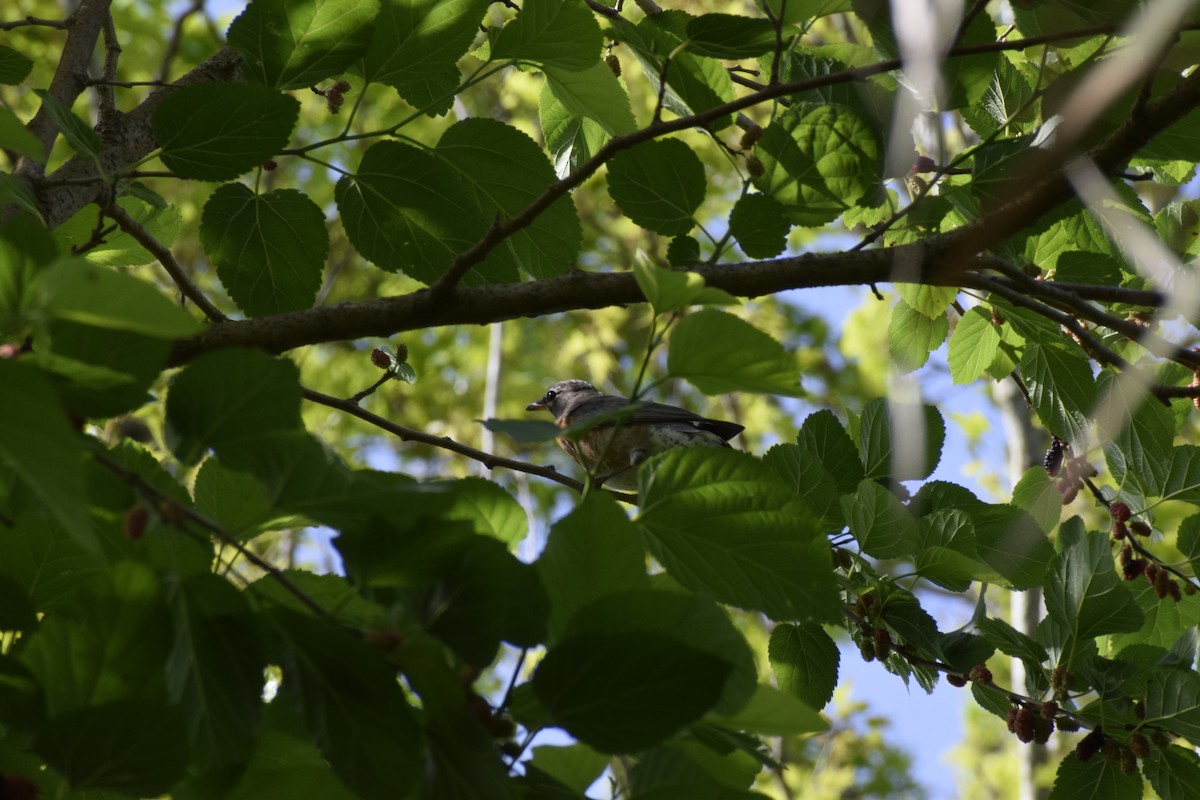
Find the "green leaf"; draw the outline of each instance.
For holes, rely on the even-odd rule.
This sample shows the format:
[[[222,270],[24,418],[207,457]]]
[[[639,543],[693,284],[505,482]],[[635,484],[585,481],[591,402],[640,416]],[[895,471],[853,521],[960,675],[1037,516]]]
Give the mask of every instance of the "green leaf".
[[[1136,774],[1127,775],[1123,773],[1118,761],[1096,756],[1085,762],[1079,760],[1074,753],[1068,753],[1059,766],[1048,800],[1140,800],[1143,795],[1142,779]]]
[[[786,248],[786,237],[792,226],[785,214],[785,207],[773,197],[758,193],[742,195],[734,205],[729,216],[729,228],[744,253],[750,258],[773,258]]]
[[[88,494],[84,476],[84,440],[72,427],[56,394],[40,371],[9,359],[0,359],[0,462],[45,505],[46,511],[62,525],[82,548],[94,553],[99,547],[88,518]]]
[[[117,199],[117,203],[158,242],[168,247],[178,238],[182,221],[180,210],[174,206],[155,207],[135,197],[128,196]],[[110,267],[137,266],[154,262],[158,259],[127,233],[118,229],[105,237],[103,241],[90,247],[81,256],[89,262]],[[54,240],[66,251],[90,241],[97,228],[100,209],[96,204],[88,204],[54,230]]]
[[[1086,534],[1057,557],[1053,566],[1057,580],[1049,582],[1045,588],[1046,609],[1049,616],[1081,640],[1105,634],[1137,630],[1142,625],[1143,615],[1129,590],[1115,572],[1108,537],[1096,534]]]
[[[0,148],[13,151],[19,156],[24,156],[40,163],[44,161],[44,152],[40,141],[29,131],[15,114],[7,108],[0,108]]]
[[[989,313],[981,307],[977,306],[968,310],[959,322],[949,340],[948,359],[951,375],[955,384],[964,384],[972,382],[986,373],[994,358],[999,347],[1001,336]]]
[[[642,227],[669,236],[686,235],[695,224],[694,216],[705,196],[707,185],[704,166],[692,149],[679,139],[649,140],[619,153],[608,162],[608,188],[610,196],[630,219]]]
[[[301,104],[293,97],[264,86],[241,83],[207,83],[182,88],[169,95],[154,111],[153,129],[161,147],[161,156],[165,165],[180,176],[208,181],[227,181],[261,165],[285,147],[298,118]],[[255,8],[257,0],[249,8]]]
[[[715,704],[732,666],[728,661],[664,635],[640,632],[620,633],[584,633],[571,636],[550,649],[540,663],[533,679],[534,692],[557,724],[579,740],[603,753],[631,753],[646,749],[700,718]]]
[[[844,515],[839,500],[839,492],[833,478],[825,468],[818,457],[796,445],[775,445],[763,455],[763,462],[772,469],[781,480],[795,489],[799,497],[803,499],[817,516],[823,531],[840,530],[845,524]]]
[[[44,109],[74,151],[98,164],[103,145],[98,135],[91,126],[72,112],[71,108],[49,92],[40,89],[34,91],[42,100]]]
[[[838,494],[847,494],[854,491],[864,476],[864,471],[856,446],[836,416],[827,409],[810,414],[805,420],[797,437],[797,444],[802,450],[820,463],[836,484]]]
[[[907,644],[917,648],[926,655],[938,658],[942,657],[940,647],[941,635],[934,620],[921,606],[916,597],[909,592],[896,589],[884,602],[880,619],[884,623]]]
[[[263,316],[310,308],[321,285],[323,269],[329,246],[324,214],[316,204],[300,191],[282,188],[261,196],[242,184],[231,183],[217,189],[205,204],[200,223],[200,240],[229,296],[250,316]]]
[[[49,316],[95,327],[132,332],[158,338],[174,338],[193,335],[203,329],[200,324],[150,284],[123,273],[76,258],[61,259],[39,275],[38,288],[41,309]]]
[[[864,479],[858,486],[854,495],[844,495],[841,500],[842,510],[851,532],[864,552],[874,557],[884,559],[911,558],[917,553],[917,525],[911,514],[895,495],[874,480]]]
[[[672,576],[693,590],[703,590],[725,603],[764,612],[775,619],[832,620],[838,615],[829,549],[807,507],[787,486],[777,481],[769,468],[742,452],[712,448],[679,448],[652,460],[639,471],[639,492],[643,509],[637,521],[647,534],[652,552]]]
[[[553,168],[539,146],[526,135],[513,127],[491,119],[475,118],[459,122],[445,131],[434,152],[452,167],[464,192],[475,200],[483,219],[510,218],[523,211],[548,189],[555,179]],[[582,231],[576,211],[569,197],[562,197],[546,209],[527,227],[506,238],[476,269],[483,274],[515,275],[521,270],[537,279],[563,274],[576,265],[582,240]]]
[[[543,67],[546,82],[544,92],[548,92],[565,111],[574,116],[591,120],[598,124],[608,136],[618,136],[633,132],[637,126],[630,104],[628,93],[610,67],[604,63],[598,63],[584,70],[568,70],[550,65]]]
[[[776,43],[776,32],[773,24],[767,19],[744,17],[726,14],[705,14],[688,20],[686,31],[689,40],[688,49],[698,55],[731,60],[755,57],[772,50]]]
[[[525,0],[517,17],[502,28],[494,37],[491,44],[491,60],[519,60],[571,70],[583,70],[596,64],[600,58],[602,35],[594,15],[581,0]]]
[[[170,645],[169,618],[158,578],[149,566],[123,560],[110,570],[90,579],[45,619],[20,656],[45,690],[47,715],[57,717],[88,707],[129,700],[165,701],[164,665]]]
[[[640,288],[657,315],[679,310],[695,304],[706,304],[715,305],[740,303],[738,299],[719,289],[707,287],[703,278],[698,273],[664,269],[654,266],[648,259],[638,257],[635,261],[633,271]]]
[[[667,261],[671,267],[683,267],[696,264],[700,259],[700,248],[698,240],[691,236],[678,236],[671,239],[667,251]]]
[[[231,537],[243,542],[270,528],[273,521],[280,520],[280,514],[273,509],[265,488],[253,475],[225,467],[218,459],[210,458],[205,460],[196,475],[193,487],[196,509],[207,517],[220,524]],[[287,524],[285,518],[280,524]]]
[[[1120,414],[1124,421],[1117,435],[1108,437],[1104,444],[1106,462],[1121,487],[1149,496],[1158,496],[1165,485],[1171,464],[1175,422],[1171,410],[1156,399],[1143,396],[1139,389],[1122,380],[1109,380],[1107,375],[1102,374],[1101,387],[1105,396],[1103,401],[1111,416],[1114,412]]]
[[[1048,475],[1042,466],[1028,468],[1013,490],[1012,504],[1028,512],[1037,522],[1042,531],[1047,534],[1051,533],[1060,521],[1062,510],[1062,494],[1055,486],[1055,480]]]
[[[9,47],[0,45],[0,84],[7,85],[17,85],[23,82],[32,70],[33,62],[29,57]]]
[[[1195,504],[1200,501],[1200,448],[1193,445],[1180,445],[1173,448],[1168,472],[1160,493],[1163,498],[1178,499]]]
[[[359,796],[347,789],[334,773],[329,764],[298,724],[294,724],[292,712],[276,702],[265,706],[264,720],[254,748],[246,754],[249,762],[245,771],[236,777],[236,783],[225,796],[227,800],[264,800],[268,798],[301,797],[307,795],[324,800],[359,800]],[[213,796],[202,788],[197,797]]]
[[[800,394],[798,369],[792,356],[772,337],[737,317],[714,309],[704,309],[686,317],[676,325],[670,337],[667,368],[670,376],[683,378],[707,395],[734,391],[744,391],[790,395]]]
[[[526,763],[551,776],[568,788],[582,795],[607,767],[610,761],[609,757],[579,743],[566,746],[546,745],[533,748],[531,759]]]
[[[868,120],[846,105],[805,103],[795,104],[768,126],[754,150],[763,165],[763,174],[754,178],[754,185],[763,193],[774,197],[784,206],[791,221],[802,226],[817,226],[836,219],[841,213],[877,191],[881,182],[882,147],[879,133]]]
[[[1053,556],[1053,549],[1034,518],[1022,509],[1007,505],[989,505],[981,508],[969,510],[969,515],[974,524],[976,542],[980,559],[989,566],[1013,588],[1020,590],[1042,585]]]
[[[612,138],[600,123],[589,117],[573,111],[551,92],[548,84],[543,87],[539,100],[539,117],[546,149],[553,160],[556,176],[563,178],[582,167]],[[592,70],[568,74],[585,75]],[[604,65],[600,65],[600,69],[609,69]]]
[[[806,623],[801,625],[779,624],[771,633],[768,648],[768,656],[772,671],[781,689],[788,691],[813,709],[822,709],[832,698],[839,672],[840,653],[835,643],[819,624]]]
[[[854,6],[852,0],[755,0],[757,6],[762,9],[769,10],[770,15],[787,25],[794,24],[840,12],[852,11]]]
[[[77,790],[110,790],[140,797],[158,796],[167,793],[184,774],[188,759],[187,743],[182,714],[178,709],[161,702],[126,700],[78,710],[55,719],[39,730],[33,749]]]
[[[371,800],[404,796],[415,783],[420,773],[424,750],[419,727],[404,691],[382,653],[329,622],[282,609],[274,609],[269,617],[286,638],[277,657],[284,676],[276,702],[288,704],[302,712],[311,736],[338,776],[360,797]]]
[[[473,535],[444,567],[436,582],[423,595],[423,615],[426,628],[450,647],[465,662],[482,668],[494,661],[501,641],[507,641],[519,647],[532,647],[545,639],[549,605],[546,593],[535,568],[518,560],[497,540]]]
[[[25,211],[37,220],[43,220],[41,209],[36,198],[27,186],[8,173],[0,172],[0,207],[12,204]]]
[[[923,315],[932,319],[937,317],[944,316],[959,291],[956,287],[933,286],[901,282],[896,284],[897,291],[906,304]]]
[[[1145,724],[1150,725],[1160,724],[1163,729],[1184,737],[1195,746],[1200,740],[1200,678],[1192,671],[1159,668],[1152,671],[1149,675],[1144,701],[1146,713]]]
[[[244,73],[251,81],[280,89],[303,89],[338,75],[363,56],[371,40],[375,20],[380,8],[379,0],[308,0],[301,2],[286,0],[255,0],[232,22],[227,35],[228,44],[241,53]]]
[[[582,607],[569,620],[563,640],[582,634],[609,634],[642,633],[664,636],[714,656],[732,665],[714,709],[715,713],[730,714],[742,708],[756,689],[756,668],[753,654],[744,637],[723,609],[706,596],[680,591],[678,585],[661,577],[656,582],[659,586],[666,585],[667,590],[641,588],[603,594],[594,601]]]
[[[482,425],[488,430],[497,433],[502,433],[521,443],[543,442],[553,440],[562,434],[562,430],[553,423],[545,420],[512,420],[488,419],[482,421]]]
[[[977,621],[976,626],[979,631],[989,642],[1006,655],[1022,659],[1030,664],[1040,664],[1048,660],[1049,656],[1043,647],[1030,637],[1014,628],[1002,619],[988,617]]]
[[[173,381],[166,406],[169,439],[176,455],[183,463],[195,463],[208,448],[257,448],[256,440],[271,433],[295,430],[300,427],[300,389],[297,369],[290,361],[275,359],[259,351],[230,349],[208,353],[192,361]]]
[[[665,108],[680,117],[691,115],[731,102],[734,98],[732,82],[724,66],[720,61],[686,52],[684,28],[689,17],[683,11],[666,11],[649,15],[635,26],[616,18],[609,18],[610,32],[617,40],[627,43],[639,62],[653,92],[657,95],[661,90]],[[709,123],[708,129],[717,131],[729,126],[734,120],[733,114],[726,114]],[[664,72],[667,85],[663,92],[661,85]]]
[[[355,249],[378,266],[392,272],[401,271],[424,283],[433,283],[450,264],[454,256],[472,246],[487,231],[487,224],[473,201],[460,186],[457,175],[443,160],[426,151],[396,142],[384,141],[371,146],[364,155],[356,175],[343,177],[336,186],[335,197],[347,234]],[[516,273],[484,274],[477,266],[464,277],[463,284],[517,279]]]
[[[260,636],[245,598],[226,579],[210,574],[200,574],[168,584],[168,599],[173,621],[173,644],[166,664],[167,686],[170,699],[181,707],[187,719],[187,735],[192,761],[205,770],[244,762],[253,748],[258,721],[263,707],[262,698],[263,670],[267,663],[260,642]]]
[[[911,308],[904,300],[899,300],[892,309],[888,332],[889,349],[900,372],[910,372],[924,366],[933,350],[937,349],[945,339],[949,323],[944,315],[932,319]]]
[[[38,611],[45,612],[60,607],[89,575],[106,570],[109,566],[98,545],[86,550],[62,525],[47,517],[28,513],[16,519],[14,524],[0,540],[0,574],[6,575],[19,585]]]
[[[992,571],[984,565],[979,557],[973,523],[966,512],[956,509],[943,509],[922,517],[918,524],[918,550],[913,562],[918,574],[952,591],[965,591],[972,580],[989,580]]]
[[[372,27],[372,37],[363,61],[363,75],[366,80],[392,86],[406,102],[428,114],[441,114],[450,109],[461,76],[456,63],[467,51],[477,33],[488,4],[487,0],[383,0],[379,14]]]
[[[1195,752],[1176,745],[1171,745],[1165,748],[1153,748],[1149,757],[1142,762],[1142,772],[1161,800],[1186,800],[1200,795],[1200,766]]]
[[[1176,547],[1192,566],[1193,572],[1200,574],[1200,570],[1197,570],[1197,564],[1200,564],[1200,514],[1195,514],[1184,519],[1179,525],[1177,533]]]
[[[822,732],[828,730],[829,724],[818,712],[795,696],[768,685],[758,684],[754,694],[741,710],[735,714],[717,718],[721,725],[736,730],[745,731],[763,736],[792,736]]]
[[[452,497],[452,505],[439,516],[444,519],[470,522],[477,533],[496,539],[511,549],[516,547],[528,534],[528,522],[525,512],[517,501],[510,493],[494,482],[481,478],[469,477],[452,481],[436,482],[425,485],[431,489],[445,488]]]
[[[557,522],[551,529],[544,549],[536,565],[550,601],[549,631],[553,638],[561,637],[574,612],[593,601],[608,594],[648,587],[644,552],[636,530],[614,499],[603,493],[591,493],[567,516]]]
[[[945,438],[945,424],[937,408],[928,405],[918,408],[905,404],[889,405],[883,398],[868,402],[862,413],[859,440],[859,452],[867,478],[889,478],[894,481],[926,479],[938,465]],[[897,412],[903,415],[901,422],[895,423],[891,417]]]

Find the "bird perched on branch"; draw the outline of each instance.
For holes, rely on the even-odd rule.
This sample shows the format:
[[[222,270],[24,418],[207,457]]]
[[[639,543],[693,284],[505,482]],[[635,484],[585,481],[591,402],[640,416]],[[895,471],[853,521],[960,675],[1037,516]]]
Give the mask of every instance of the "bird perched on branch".
[[[623,397],[607,395],[583,380],[567,380],[552,384],[542,398],[528,405],[526,411],[548,410],[561,430],[601,415],[610,418],[585,431],[576,441],[564,436],[556,440],[570,457],[594,475],[597,483],[615,489],[626,491],[636,489],[636,467],[650,457],[673,447],[700,445],[730,447],[727,441],[740,433],[745,427],[732,422],[709,419],[678,407],[650,402],[635,402]]]

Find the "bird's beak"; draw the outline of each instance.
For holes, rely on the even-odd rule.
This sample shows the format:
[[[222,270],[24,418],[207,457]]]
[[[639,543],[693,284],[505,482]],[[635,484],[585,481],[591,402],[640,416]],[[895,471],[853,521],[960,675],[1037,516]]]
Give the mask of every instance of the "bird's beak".
[[[526,407],[526,411],[537,411],[545,409],[545,404],[540,400],[532,402]]]

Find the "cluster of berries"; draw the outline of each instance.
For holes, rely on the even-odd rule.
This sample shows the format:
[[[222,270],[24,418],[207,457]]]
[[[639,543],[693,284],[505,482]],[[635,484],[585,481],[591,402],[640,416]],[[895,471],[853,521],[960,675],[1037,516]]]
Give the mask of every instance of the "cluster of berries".
[[[1163,749],[1170,743],[1165,735],[1157,731],[1152,732],[1150,738],[1140,732],[1134,731],[1123,743],[1105,733],[1102,727],[1097,726],[1078,743],[1075,749],[1076,756],[1081,761],[1086,762],[1099,753],[1108,761],[1119,763],[1123,774],[1133,774],[1137,769],[1137,760],[1150,757],[1150,742]],[[1135,708],[1135,714],[1140,703]]]
[[[1089,463],[1083,455],[1073,457],[1069,455],[1070,445],[1056,436],[1045,455],[1043,467],[1049,476],[1057,479],[1055,486],[1062,496],[1062,505],[1068,505],[1074,501],[1085,481],[1097,475],[1097,470]]]

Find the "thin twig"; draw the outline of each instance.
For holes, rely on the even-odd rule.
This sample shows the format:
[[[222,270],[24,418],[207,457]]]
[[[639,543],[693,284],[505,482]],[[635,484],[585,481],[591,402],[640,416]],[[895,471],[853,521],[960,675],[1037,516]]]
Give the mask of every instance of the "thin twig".
[[[19,28],[32,26],[45,27],[62,30],[68,29],[72,22],[72,17],[60,20],[45,19],[31,16],[28,16],[22,20],[18,20],[5,22],[0,22],[0,31],[10,31]]]
[[[135,471],[126,468],[102,452],[94,452],[93,457],[99,464],[145,495],[154,498],[157,505],[168,504],[173,512],[179,514],[198,525],[235,550],[250,563],[270,576],[301,603],[319,617],[332,621],[333,615],[294,583],[278,568],[256,555],[227,531],[223,526],[185,504],[180,503],[154,486]]]
[[[176,18],[172,34],[166,46],[159,70],[159,81],[166,81],[172,62],[177,54],[182,40],[183,28],[188,18],[204,9],[205,0],[193,0],[190,6],[186,9]]]
[[[227,322],[228,318],[209,300],[178,263],[167,247],[155,239],[147,230],[116,203],[112,201],[105,210],[103,214],[114,220],[118,225],[156,258],[160,263],[184,296],[193,302],[205,315],[209,320],[215,323]]]
[[[341,399],[305,388],[302,393],[305,399],[345,412],[398,437],[403,441],[412,441],[447,450],[480,462],[490,469],[501,467],[542,477],[561,484],[581,494],[585,485],[561,473],[552,467],[542,467],[513,459],[498,456],[461,444],[447,437],[440,437],[400,425],[364,409],[350,400]],[[611,492],[616,499],[636,505],[636,496],[617,492]]]
[[[98,87],[98,98],[99,114],[102,126],[116,113],[115,93],[112,84],[116,77],[120,55],[122,50],[119,44],[117,33],[110,8],[105,15],[102,29],[104,45],[104,55],[102,81],[93,85]]]

